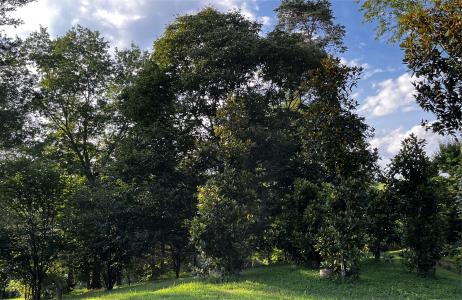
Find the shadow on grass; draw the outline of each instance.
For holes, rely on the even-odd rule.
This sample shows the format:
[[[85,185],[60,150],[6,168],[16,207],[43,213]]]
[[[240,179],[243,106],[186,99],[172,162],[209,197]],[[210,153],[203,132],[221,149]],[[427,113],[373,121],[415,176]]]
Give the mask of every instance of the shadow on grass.
[[[85,290],[78,290],[66,296],[65,299],[130,299],[125,297],[149,295],[158,290],[166,289],[174,287],[177,285],[186,284],[194,279],[189,277],[190,278],[172,279],[152,282],[132,284],[131,286],[127,286],[117,287],[110,291],[102,290],[93,290],[89,291]]]

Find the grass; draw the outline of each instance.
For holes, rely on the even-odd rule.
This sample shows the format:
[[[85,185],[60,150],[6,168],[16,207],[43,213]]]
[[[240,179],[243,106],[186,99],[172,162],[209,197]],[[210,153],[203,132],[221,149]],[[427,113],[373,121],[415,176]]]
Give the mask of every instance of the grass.
[[[216,283],[190,278],[138,284],[130,287],[121,287],[109,292],[101,291],[77,291],[67,297],[67,299],[90,299],[94,300],[113,299],[128,299],[132,300],[143,299],[170,299],[174,300],[193,299],[241,299],[245,300],[262,299],[380,299],[462,299],[462,278],[458,274],[441,268],[437,269],[437,279],[421,278],[403,269],[402,265],[397,261],[389,263],[380,263],[368,262],[363,265],[360,280],[354,283],[340,283],[329,280],[320,280],[317,270],[285,265],[255,268],[244,271],[237,280],[225,283]]]

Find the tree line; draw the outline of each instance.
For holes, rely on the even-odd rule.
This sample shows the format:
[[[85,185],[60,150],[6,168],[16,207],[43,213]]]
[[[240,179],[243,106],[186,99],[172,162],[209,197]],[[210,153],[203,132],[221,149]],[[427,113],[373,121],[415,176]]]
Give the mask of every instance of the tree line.
[[[344,66],[338,57],[346,49],[343,43],[344,27],[336,23],[328,0],[282,0],[276,11],[278,21],[273,30],[263,35],[261,24],[246,18],[238,11],[221,12],[208,7],[195,14],[178,16],[147,52],[134,45],[127,49],[115,49],[97,32],[77,25],[60,37],[51,37],[45,27],[24,39],[1,36],[0,45],[0,209],[0,298],[8,284],[16,281],[24,286],[26,296],[34,300],[52,294],[59,297],[79,284],[93,290],[144,279],[156,279],[170,271],[178,278],[182,271],[225,279],[258,261],[270,264],[277,261],[327,268],[344,280],[358,277],[361,258],[371,252],[378,261],[385,250],[403,249],[403,259],[409,268],[424,276],[434,274],[437,261],[444,255],[461,255],[461,146],[457,141],[443,146],[433,159],[425,155],[425,142],[411,134],[385,171],[378,168],[378,152],[368,144],[374,131],[356,111],[358,104],[351,93],[360,78],[361,68]],[[405,27],[400,37],[405,36],[405,63],[423,79],[417,83],[417,100],[423,108],[434,112],[440,121],[430,124],[435,130],[451,134],[460,130],[461,73],[448,60],[459,60],[461,53],[449,48],[438,57],[422,32]],[[442,13],[461,15],[453,7],[457,1],[438,1],[434,7],[421,6],[422,21]],[[0,10],[0,25],[13,25],[19,23],[8,14],[28,1],[7,0]],[[436,78],[433,60],[447,64],[448,76]],[[382,1],[362,3],[369,19]],[[390,1],[390,12],[399,2]],[[434,22],[445,27],[443,18]],[[461,47],[451,39],[451,47]]]

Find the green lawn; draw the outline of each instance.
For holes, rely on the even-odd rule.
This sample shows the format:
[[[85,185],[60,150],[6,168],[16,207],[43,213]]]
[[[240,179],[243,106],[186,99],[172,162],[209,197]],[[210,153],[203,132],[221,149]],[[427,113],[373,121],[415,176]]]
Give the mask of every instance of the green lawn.
[[[317,270],[309,269],[286,265],[256,268],[245,271],[237,280],[226,283],[213,283],[189,278],[177,280],[169,280],[153,283],[145,283],[130,287],[122,287],[109,292],[100,291],[86,292],[76,292],[66,298],[71,299],[189,299],[308,299],[462,299],[462,278],[455,273],[442,269],[437,269],[437,279],[421,278],[412,273],[405,271],[399,262],[375,264],[371,262],[363,265],[360,281],[353,283],[341,283],[319,279]]]

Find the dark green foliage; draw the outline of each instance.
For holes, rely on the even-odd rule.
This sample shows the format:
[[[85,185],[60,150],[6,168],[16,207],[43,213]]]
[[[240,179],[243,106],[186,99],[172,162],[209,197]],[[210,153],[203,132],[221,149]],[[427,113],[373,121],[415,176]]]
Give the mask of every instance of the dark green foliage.
[[[260,210],[263,205],[265,190],[261,183],[262,175],[258,169],[260,156],[257,151],[261,145],[259,138],[264,120],[264,107],[259,100],[264,100],[256,94],[251,93],[238,97],[231,97],[223,108],[219,110],[216,131],[219,141],[219,156],[223,161],[223,171],[215,175],[199,191],[198,215],[193,221],[191,232],[195,244],[205,257],[202,267],[207,270],[217,271],[224,275],[239,273],[255,249],[260,225]]]
[[[357,69],[350,69],[339,64],[336,59],[323,60],[323,68],[314,72],[309,82],[311,102],[307,103],[303,111],[303,117],[301,121],[302,151],[303,162],[307,168],[315,170],[315,180],[324,185],[322,197],[323,201],[319,211],[313,215],[320,220],[320,230],[317,234],[316,250],[320,253],[324,265],[332,270],[343,278],[356,276],[358,272],[358,265],[365,242],[365,222],[364,217],[369,196],[368,184],[373,181],[376,169],[377,154],[375,149],[371,151],[367,139],[371,134],[370,128],[363,119],[351,111],[358,105],[349,95],[350,89],[356,82]]]
[[[323,0],[283,0],[277,11],[278,23],[273,31],[262,35],[260,23],[246,19],[238,10],[224,13],[208,7],[197,13],[176,18],[156,42],[152,54],[135,47],[111,52],[109,43],[96,32],[77,26],[59,38],[51,38],[44,28],[24,41],[2,40],[0,86],[0,135],[2,160],[0,172],[0,198],[3,217],[0,221],[0,291],[10,279],[18,279],[32,287],[35,299],[40,296],[42,286],[57,287],[57,295],[80,284],[92,289],[107,288],[140,279],[158,279],[173,271],[178,278],[182,271],[196,271],[228,278],[262,258],[271,264],[273,253],[286,262],[329,268],[342,280],[359,276],[360,261],[368,247],[378,258],[391,241],[398,244],[399,226],[407,264],[421,273],[431,273],[446,243],[445,253],[456,253],[460,240],[460,144],[445,145],[432,163],[425,155],[420,141],[411,136],[391,165],[386,184],[378,183],[377,151],[369,146],[372,130],[356,112],[359,103],[350,96],[362,70],[343,65],[333,54],[343,50],[344,27],[335,24],[330,4]],[[41,244],[32,250],[26,245],[37,237]],[[31,159],[32,153],[42,155],[44,160]],[[43,229],[46,233],[24,234]],[[438,101],[446,97],[440,89]],[[24,2],[2,1],[10,5]],[[391,0],[396,7],[406,8]]]
[[[311,100],[303,111],[303,116],[300,129],[302,137],[303,155],[304,164],[318,171],[318,180],[330,182],[336,184],[350,178],[361,179],[365,182],[372,180],[376,169],[377,152],[370,150],[367,140],[372,135],[371,128],[365,123],[363,118],[354,113],[353,110],[357,105],[356,101],[349,96],[351,87],[356,83],[358,70],[343,66],[336,60],[323,60],[323,68],[315,72],[309,82],[311,94]]]
[[[266,39],[262,41],[262,48],[261,48],[263,64],[262,66],[264,79],[272,82],[282,88],[279,96],[283,99],[274,99],[281,101],[286,97],[285,93],[293,93],[293,95],[289,95],[288,99],[289,103],[294,100],[293,97],[299,96],[300,89],[305,83],[311,75],[311,71],[321,66],[321,59],[326,57],[325,51],[316,44],[306,43],[301,36],[276,29],[268,34]]]
[[[397,195],[400,199],[400,209],[404,226],[403,239],[404,246],[407,247],[406,258],[406,262],[409,267],[416,270],[420,274],[434,274],[435,267],[437,260],[441,257],[442,245],[442,233],[443,225],[440,208],[440,188],[433,178],[437,175],[436,170],[431,163],[424,151],[424,140],[418,140],[415,135],[412,135],[403,141],[401,150],[392,161],[388,175],[390,182],[391,191]]]
[[[342,278],[356,278],[359,274],[359,263],[362,256],[366,241],[365,230],[366,224],[364,218],[365,210],[369,196],[363,182],[355,180],[343,182],[339,185],[324,184],[323,188],[322,197],[325,201],[321,211],[321,227],[315,247],[323,259],[322,266],[333,270],[333,272]]]
[[[26,67],[26,62],[22,48],[22,42],[19,38],[11,39],[4,35],[3,28],[0,28],[0,134],[0,148],[9,149],[22,143],[33,134],[31,122],[26,127],[27,115],[29,111],[29,106],[33,93],[34,78],[31,74],[30,70]],[[23,21],[13,18],[8,15],[13,12],[18,8],[34,0],[2,0],[0,7],[0,26],[16,26]]]
[[[4,149],[9,149],[22,143],[29,139],[33,134],[33,126],[27,114],[30,112],[30,106],[33,95],[33,86],[35,82],[34,77],[30,72],[26,66],[26,62],[23,51],[21,51],[22,41],[18,39],[14,40],[4,37],[0,32],[0,66],[1,70],[0,75],[0,147]]]
[[[127,217],[120,219],[122,223],[116,223],[117,217],[108,219],[114,223],[115,232],[120,233],[120,241],[112,241],[116,233],[107,232],[111,225],[105,218],[93,218],[105,212],[105,205],[129,212],[131,207],[124,203],[124,196],[118,195],[116,180],[101,179],[101,175],[105,173],[119,139],[127,131],[128,125],[126,120],[118,110],[118,98],[123,88],[131,83],[146,56],[136,47],[123,51],[117,51],[113,57],[109,52],[109,44],[96,32],[77,26],[61,37],[52,40],[45,29],[32,34],[25,43],[25,48],[29,61],[37,66],[39,85],[34,100],[34,108],[40,115],[44,152],[49,158],[59,162],[69,173],[81,178],[79,190],[86,188],[84,195],[90,197],[74,203],[78,207],[68,207],[70,212],[68,230],[72,235],[72,247],[66,248],[68,256],[79,258],[74,261],[67,261],[68,270],[77,269],[83,273],[89,287],[101,288],[101,274],[105,274],[107,288],[112,288],[111,272],[115,264],[120,264],[126,260],[127,255],[120,255],[116,252],[127,246],[126,240],[131,229],[130,224],[124,222],[131,219]],[[108,210],[108,217],[124,213],[113,210]],[[110,203],[120,199],[120,206]],[[107,244],[96,249],[95,244]],[[77,221],[71,222],[80,217],[85,223]],[[89,232],[85,232],[90,228],[97,228]],[[82,204],[83,208],[77,205]]]
[[[0,221],[0,226],[6,235],[2,237],[2,242],[7,243],[2,248],[0,261],[4,260],[8,261],[8,275],[19,280],[30,287],[33,300],[40,299],[44,282],[51,265],[63,248],[62,231],[59,225],[59,220],[62,216],[67,180],[51,162],[21,158],[14,161],[3,161],[0,177],[0,207],[2,214]]]
[[[443,214],[446,221],[445,240],[450,245],[454,245],[460,243],[462,240],[462,214],[461,209],[462,205],[460,197],[461,192],[462,166],[461,143],[455,141],[450,143],[440,145],[439,152],[434,156],[433,163],[442,176],[439,177],[440,184],[444,185],[446,189],[441,197]]]
[[[142,233],[145,238],[142,251],[152,252],[158,244],[163,249],[167,246],[172,258],[175,272],[179,276],[181,263],[185,256],[190,250],[188,246],[189,239],[187,222],[192,218],[196,210],[196,202],[195,195],[198,182],[197,176],[188,164],[189,160],[188,154],[192,146],[192,140],[177,115],[178,107],[174,100],[171,78],[152,61],[147,61],[142,68],[131,86],[125,89],[121,96],[120,108],[124,116],[132,125],[125,137],[121,139],[115,152],[115,158],[108,175],[115,174],[126,184],[133,204],[139,212],[136,218],[142,220],[137,230]],[[153,270],[153,274],[158,271]]]
[[[260,39],[259,35],[260,25],[247,20],[238,12],[221,13],[211,8],[207,8],[195,15],[188,15],[179,17],[167,27],[163,37],[155,42],[153,60],[166,72],[171,73],[175,83],[175,91],[178,95],[184,97],[185,113],[196,122],[202,131],[205,127],[213,136],[214,117],[219,106],[219,102],[225,100],[231,92],[239,88],[253,78],[259,64],[258,52]]]
[[[397,223],[400,215],[399,210],[399,199],[389,191],[387,185],[381,184],[369,190],[369,198],[366,215],[367,217],[366,224],[368,236],[368,247],[373,254],[376,261],[380,260],[381,251],[389,250],[386,245],[399,241]]]
[[[204,256],[200,266],[203,272],[217,272],[222,276],[237,274],[242,270],[253,251],[258,231],[258,215],[257,194],[254,175],[248,172],[237,172],[230,170],[216,177],[199,190],[198,214],[192,223],[191,231],[193,240],[200,254]]]
[[[107,290],[112,289],[116,281],[117,273],[124,263],[128,262],[139,244],[137,232],[139,211],[140,207],[135,206],[130,203],[123,187],[119,187],[115,184],[110,182],[101,182],[97,185],[85,183],[76,186],[74,194],[67,208],[65,224],[67,229],[67,239],[75,242],[68,246],[74,249],[75,262],[74,266],[84,271],[86,267],[91,267],[92,279],[90,285],[94,288],[101,288],[100,277],[100,273]]]
[[[276,245],[286,251],[293,261],[300,264],[313,265],[318,265],[321,260],[319,253],[314,246],[320,230],[322,219],[323,202],[320,193],[320,187],[304,179],[296,179],[292,193],[283,199],[280,216],[276,217],[275,225],[280,231],[281,240]]]
[[[459,170],[462,162],[462,143],[454,141],[446,144],[441,144],[438,151],[433,160],[434,165],[435,164],[439,171],[447,173],[451,176],[455,176]]]

